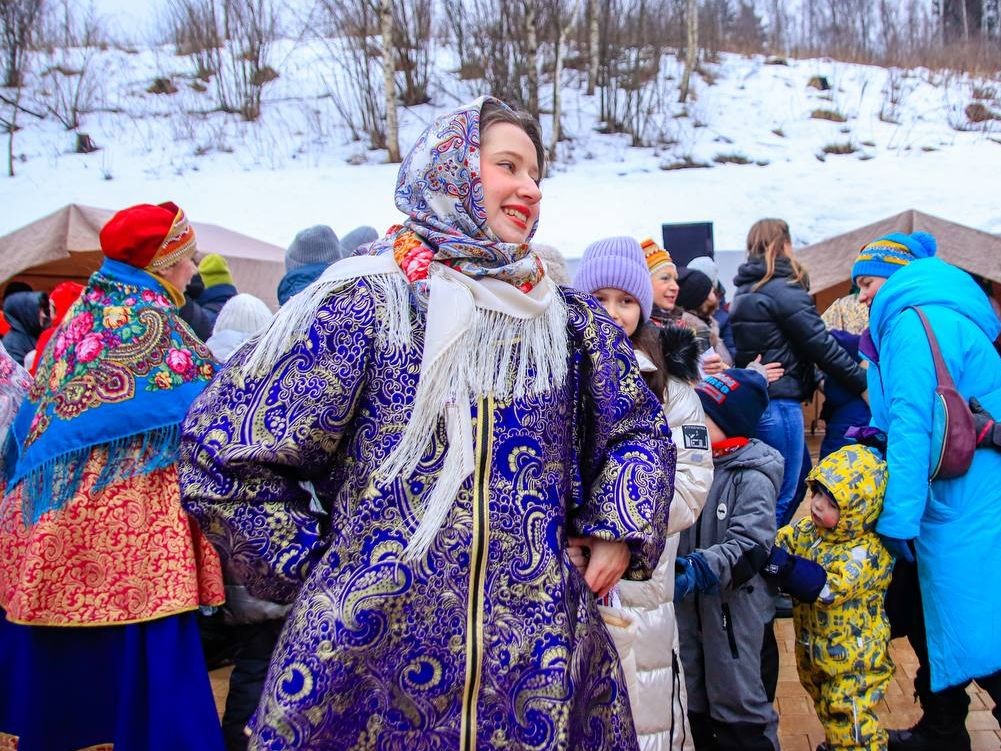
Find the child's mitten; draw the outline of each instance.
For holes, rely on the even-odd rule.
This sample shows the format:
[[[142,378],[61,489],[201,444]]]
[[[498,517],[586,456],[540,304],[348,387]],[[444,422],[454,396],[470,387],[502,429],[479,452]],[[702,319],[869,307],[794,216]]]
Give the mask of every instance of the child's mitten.
[[[689,554],[679,557],[676,562],[675,601],[679,601],[692,591],[709,592],[715,591],[719,583],[719,579],[710,567],[702,553],[697,550]]]
[[[815,602],[826,583],[828,573],[818,563],[790,553],[778,546],[774,545],[762,571],[762,575],[771,580],[781,589],[800,602],[809,603]]]

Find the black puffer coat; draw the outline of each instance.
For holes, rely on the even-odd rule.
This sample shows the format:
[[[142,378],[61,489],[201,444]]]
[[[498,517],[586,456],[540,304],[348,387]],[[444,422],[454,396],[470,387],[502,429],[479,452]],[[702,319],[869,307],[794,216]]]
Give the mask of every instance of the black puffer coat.
[[[763,363],[780,362],[786,371],[782,377],[769,385],[769,397],[805,401],[812,398],[815,386],[814,365],[839,382],[853,394],[861,394],[866,388],[865,372],[828,332],[810,296],[800,284],[790,283],[793,270],[788,259],[779,256],[776,261],[773,278],[756,290],[752,288],[765,274],[765,259],[755,259],[741,265],[734,280],[737,290],[730,309],[730,319],[737,351],[735,365],[743,367],[761,353]]]

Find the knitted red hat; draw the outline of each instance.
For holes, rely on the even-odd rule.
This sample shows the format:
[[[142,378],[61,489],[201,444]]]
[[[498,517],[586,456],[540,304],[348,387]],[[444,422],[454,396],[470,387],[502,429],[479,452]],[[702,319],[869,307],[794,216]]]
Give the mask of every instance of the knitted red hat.
[[[175,204],[169,202],[158,205],[142,204],[124,209],[116,213],[103,227],[100,234],[101,248],[106,257],[143,269],[147,268],[157,260],[171,262],[157,264],[161,268],[171,265],[186,252],[194,252],[194,234],[183,213]]]

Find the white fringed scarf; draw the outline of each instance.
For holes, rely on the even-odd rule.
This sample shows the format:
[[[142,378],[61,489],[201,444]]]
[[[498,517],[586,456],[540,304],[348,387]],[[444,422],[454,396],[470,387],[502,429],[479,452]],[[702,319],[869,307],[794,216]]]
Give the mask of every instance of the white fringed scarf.
[[[489,395],[502,402],[561,388],[568,372],[567,309],[555,285],[547,277],[527,294],[505,282],[490,278],[475,280],[437,262],[430,266],[427,318],[418,385],[411,417],[400,441],[379,473],[379,484],[384,486],[413,474],[431,444],[439,419],[444,418],[448,443],[442,469],[428,493],[419,526],[407,544],[403,559],[418,560],[425,556],[448,515],[463,483],[475,471],[471,402]],[[301,337],[328,296],[364,276],[376,296],[380,321],[378,339],[381,346],[401,348],[412,344],[410,289],[406,278],[390,254],[351,257],[333,264],[319,279],[283,306],[269,329],[261,335],[243,367],[250,375],[270,372],[291,341]]]

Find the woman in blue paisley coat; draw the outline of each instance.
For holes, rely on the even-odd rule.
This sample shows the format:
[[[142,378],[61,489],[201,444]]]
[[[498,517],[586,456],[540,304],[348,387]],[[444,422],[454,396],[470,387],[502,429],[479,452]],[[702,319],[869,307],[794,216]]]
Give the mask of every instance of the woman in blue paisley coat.
[[[182,444],[185,504],[253,595],[293,605],[277,646],[258,710],[249,723],[250,749],[587,749],[634,749],[636,738],[618,659],[591,594],[606,592],[619,577],[648,578],[663,548],[676,454],[657,399],[643,384],[629,340],[591,297],[553,284],[529,244],[538,221],[544,154],[536,122],[484,97],[433,121],[400,168],[395,203],[409,218],[356,256],[339,262],[284,307],[268,331],[241,351],[189,413]],[[587,580],[572,567],[566,549],[568,534],[592,537]]]

